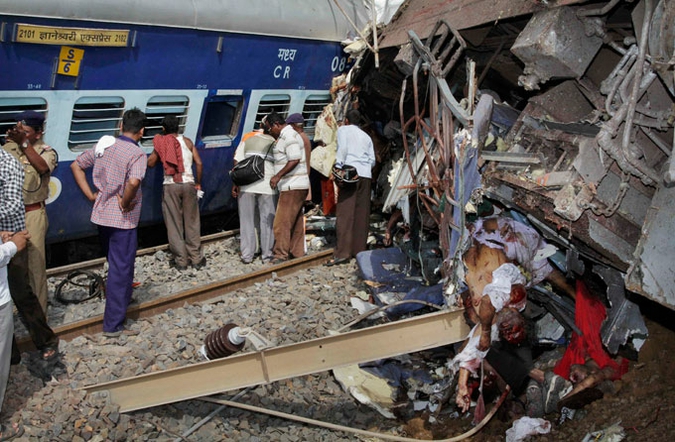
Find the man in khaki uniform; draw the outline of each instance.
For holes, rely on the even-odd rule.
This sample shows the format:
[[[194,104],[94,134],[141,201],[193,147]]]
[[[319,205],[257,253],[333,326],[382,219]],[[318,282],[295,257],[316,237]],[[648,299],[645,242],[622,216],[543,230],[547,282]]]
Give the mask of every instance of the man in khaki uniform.
[[[57,165],[57,156],[54,150],[43,141],[43,134],[44,116],[40,113],[33,111],[24,111],[17,118],[18,122],[16,127],[7,132],[7,143],[2,147],[18,160],[23,167],[25,175],[23,187],[23,195],[26,214],[26,228],[31,236],[27,248],[28,261],[27,261],[30,285],[38,299],[44,313],[47,314],[48,292],[46,273],[46,263],[45,240],[48,227],[48,220],[45,207],[45,201],[49,195],[49,182],[51,173]]]

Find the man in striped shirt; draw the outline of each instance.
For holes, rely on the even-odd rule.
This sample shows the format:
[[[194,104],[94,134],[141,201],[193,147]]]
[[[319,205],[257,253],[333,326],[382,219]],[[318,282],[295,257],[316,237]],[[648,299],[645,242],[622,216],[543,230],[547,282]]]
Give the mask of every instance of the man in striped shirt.
[[[135,259],[137,244],[137,228],[140,216],[142,199],[141,182],[145,175],[147,164],[146,155],[138,144],[144,133],[146,122],[146,114],[135,108],[125,112],[122,119],[121,134],[117,139],[107,136],[103,137],[94,148],[84,152],[72,163],[71,167],[75,180],[85,196],[94,203],[91,217],[91,221],[98,226],[100,239],[108,260],[109,268],[106,286],[106,302],[103,327],[104,335],[110,337],[119,336],[123,331],[127,307],[131,301]],[[84,171],[89,168],[93,168],[92,176],[96,191],[91,190]]]

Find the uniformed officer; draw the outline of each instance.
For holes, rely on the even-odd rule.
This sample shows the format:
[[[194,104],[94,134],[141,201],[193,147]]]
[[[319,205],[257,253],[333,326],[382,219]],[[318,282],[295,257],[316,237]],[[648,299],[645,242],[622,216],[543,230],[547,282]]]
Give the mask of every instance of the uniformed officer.
[[[18,115],[18,124],[7,132],[7,142],[4,147],[6,151],[15,156],[23,167],[23,184],[20,177],[14,185],[17,192],[21,192],[24,199],[24,208],[16,207],[16,211],[6,211],[0,219],[0,230],[10,231],[27,230],[34,232],[26,249],[17,252],[10,262],[8,268],[8,279],[10,294],[23,322],[35,345],[41,353],[43,359],[48,360],[58,356],[58,338],[48,324],[45,313],[31,285],[31,275],[29,269],[42,276],[43,280],[46,306],[45,255],[44,239],[47,228],[47,221],[44,204],[48,194],[49,175],[57,163],[55,153],[42,142],[44,118],[41,114],[34,111],[27,111]],[[21,358],[15,339],[12,346],[12,363],[18,363]],[[29,264],[28,252],[31,248],[39,258],[39,264]]]
[[[3,148],[13,155],[23,166],[25,175],[23,189],[23,193],[26,216],[26,227],[31,237],[27,247],[28,263],[28,270],[31,288],[37,297],[44,313],[47,314],[48,298],[48,291],[46,273],[46,262],[45,241],[48,224],[45,202],[49,195],[49,183],[51,173],[57,165],[57,156],[54,150],[44,142],[43,135],[44,115],[35,111],[29,110],[21,113],[17,118],[18,124],[7,132],[7,142]]]

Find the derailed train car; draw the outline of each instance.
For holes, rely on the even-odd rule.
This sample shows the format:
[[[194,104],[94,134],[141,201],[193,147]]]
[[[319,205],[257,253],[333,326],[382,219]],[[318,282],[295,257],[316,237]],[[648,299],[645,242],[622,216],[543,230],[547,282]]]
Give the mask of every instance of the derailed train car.
[[[425,193],[425,207],[446,222],[440,229],[441,244],[450,256],[457,241],[444,238],[463,228],[456,214],[464,214],[465,203],[487,198],[523,214],[543,234],[567,253],[569,268],[587,263],[614,270],[629,290],[675,309],[675,252],[672,246],[671,221],[675,213],[672,151],[674,112],[673,66],[675,1],[659,0],[593,2],[581,1],[536,2],[507,0],[491,2],[424,0],[407,3],[381,35],[377,57],[380,71],[369,72],[375,56],[368,54],[353,82],[359,86],[358,103],[370,117],[404,134],[402,143],[392,136],[392,142],[408,150],[409,164],[401,168],[414,171],[417,191]],[[384,209],[389,211],[412,186],[395,171],[389,193],[384,198]],[[468,129],[470,143],[463,142],[458,127]],[[616,279],[604,278],[609,287],[618,283]]]
[[[203,215],[235,209],[229,177],[233,154],[242,134],[253,129],[265,113],[275,110],[283,114],[303,112],[310,133],[323,106],[331,101],[329,91],[332,77],[345,69],[346,57],[339,42],[364,21],[365,11],[360,1],[303,1],[271,2],[263,1],[127,1],[115,2],[84,0],[56,2],[1,0],[0,5],[0,135],[15,124],[18,113],[31,109],[46,115],[45,141],[59,154],[59,165],[52,175],[47,210],[50,222],[47,240],[51,244],[96,234],[89,220],[91,206],[78,191],[68,166],[80,152],[93,146],[102,135],[116,135],[123,111],[138,106],[153,122],[141,144],[149,154],[152,149],[152,136],[161,130],[159,123],[165,115],[178,116],[183,134],[193,139],[204,161],[203,187],[205,195],[199,206]],[[161,222],[161,168],[150,169],[143,183],[144,201],[140,223],[147,225]]]

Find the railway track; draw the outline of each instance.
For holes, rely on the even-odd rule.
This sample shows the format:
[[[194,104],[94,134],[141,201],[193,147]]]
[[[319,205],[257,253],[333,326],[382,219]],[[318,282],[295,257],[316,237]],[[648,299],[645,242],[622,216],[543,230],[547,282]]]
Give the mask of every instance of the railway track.
[[[53,268],[47,269],[47,277],[63,277],[72,271],[81,270],[89,270],[100,267],[106,262],[106,258],[102,257],[86,261]],[[202,236],[201,238],[202,244],[205,245],[232,237],[239,233],[238,229]],[[136,255],[137,257],[154,254],[159,251],[168,250],[168,244],[165,244],[139,250],[138,250]]]
[[[137,304],[132,304],[127,311],[127,317],[134,320],[151,317],[170,309],[182,306],[186,303],[194,303],[213,299],[266,280],[274,273],[279,276],[285,276],[301,270],[319,265],[326,261],[332,256],[333,250],[329,249],[276,265],[262,268],[252,272],[223,280],[209,283],[199,287]],[[54,327],[54,331],[60,339],[68,341],[82,335],[98,333],[102,332],[103,315],[98,315],[90,318]],[[71,265],[50,269],[50,276],[64,275],[72,271],[100,267],[106,260],[102,258]],[[16,339],[21,351],[33,350],[34,347],[29,335]],[[236,234],[236,230],[208,236],[203,238],[205,242],[222,240]],[[164,245],[146,249],[140,250],[137,255],[154,253],[168,246]]]

